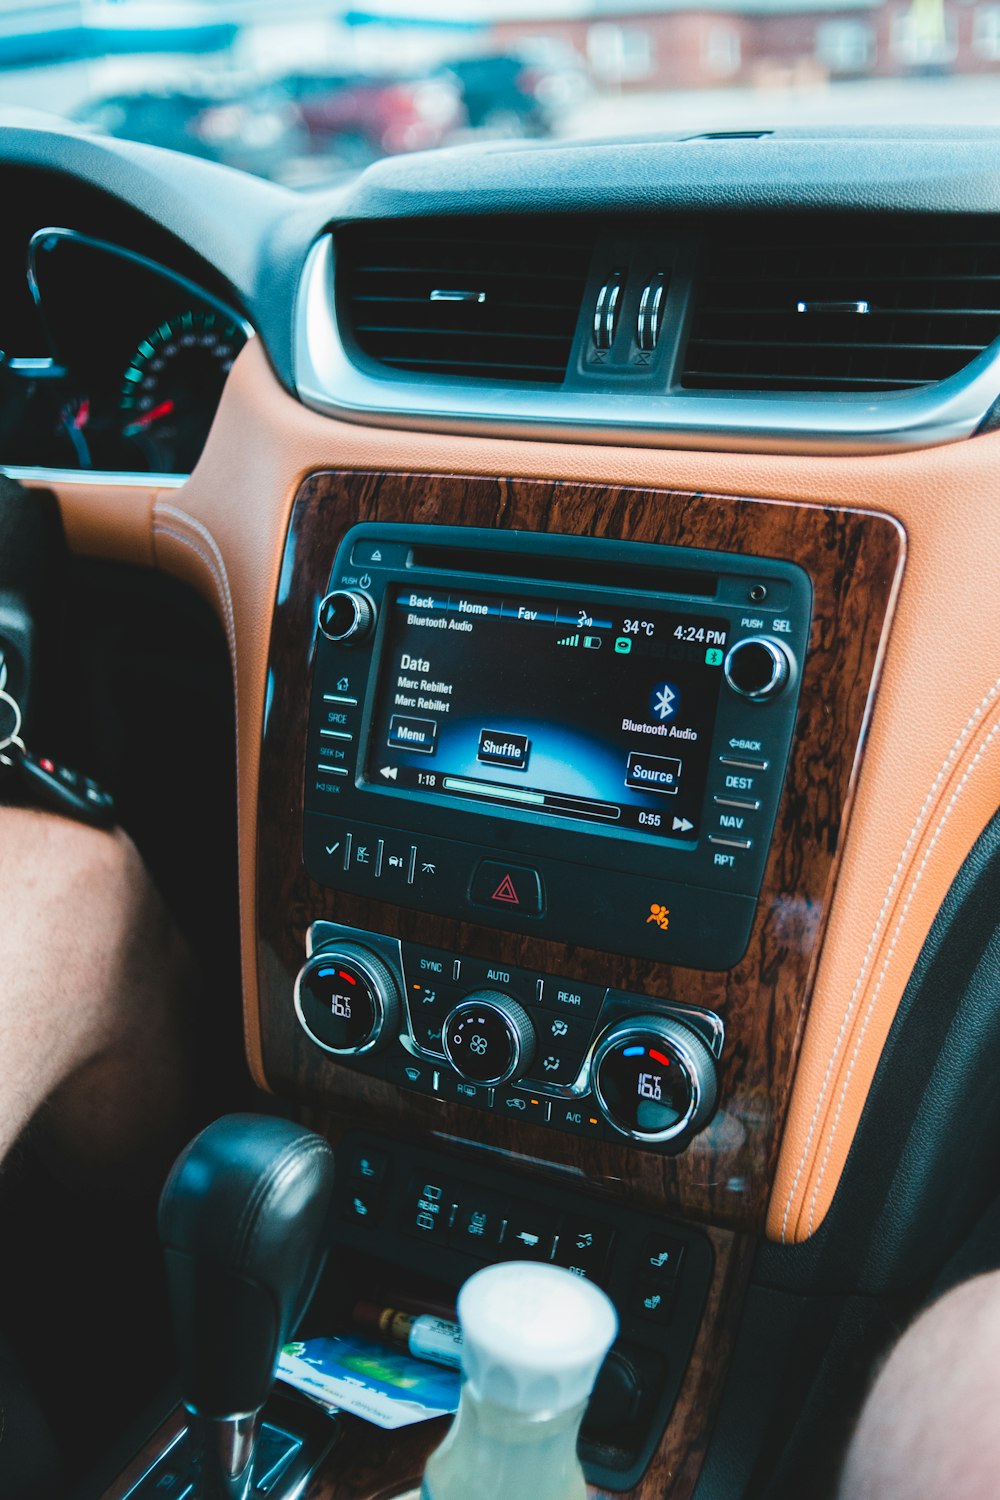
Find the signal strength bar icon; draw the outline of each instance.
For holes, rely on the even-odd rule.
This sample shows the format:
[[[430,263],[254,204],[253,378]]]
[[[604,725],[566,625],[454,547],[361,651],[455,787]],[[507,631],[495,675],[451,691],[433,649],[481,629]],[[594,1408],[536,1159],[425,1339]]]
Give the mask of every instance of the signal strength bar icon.
[[[579,633],[576,633],[562,638],[557,641],[557,646],[575,647],[579,645],[580,639]]]

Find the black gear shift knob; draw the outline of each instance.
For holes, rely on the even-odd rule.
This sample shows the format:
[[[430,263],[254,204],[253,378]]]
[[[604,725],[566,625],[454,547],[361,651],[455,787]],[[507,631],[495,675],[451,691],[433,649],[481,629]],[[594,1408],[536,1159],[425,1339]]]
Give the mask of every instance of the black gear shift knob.
[[[334,1175],[333,1152],[321,1137],[281,1118],[233,1114],[219,1119],[200,1133],[180,1155],[165,1184],[159,1207],[159,1232],[164,1251],[185,1402],[196,1415],[214,1420],[258,1412],[271,1390],[278,1355],[308,1304],[324,1260]]]

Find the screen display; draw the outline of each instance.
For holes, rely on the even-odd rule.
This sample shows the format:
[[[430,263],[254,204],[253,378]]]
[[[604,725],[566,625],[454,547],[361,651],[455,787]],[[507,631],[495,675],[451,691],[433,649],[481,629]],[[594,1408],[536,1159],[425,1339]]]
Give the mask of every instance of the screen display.
[[[728,633],[725,619],[577,599],[572,602],[508,594],[441,592],[408,588],[391,590],[385,598],[389,612],[365,774],[368,783],[434,795],[495,811],[500,807],[545,819],[569,820],[583,827],[696,843]]]

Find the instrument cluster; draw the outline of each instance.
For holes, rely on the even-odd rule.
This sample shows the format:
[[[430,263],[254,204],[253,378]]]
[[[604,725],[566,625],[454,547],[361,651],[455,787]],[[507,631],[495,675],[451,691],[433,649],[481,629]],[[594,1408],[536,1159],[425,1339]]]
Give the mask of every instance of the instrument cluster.
[[[6,348],[0,361],[0,462],[10,469],[26,467],[104,473],[183,475],[193,470],[206,441],[230,367],[253,330],[237,312],[185,277],[136,253],[67,228],[44,228],[30,237],[26,273],[42,348],[27,355]]]

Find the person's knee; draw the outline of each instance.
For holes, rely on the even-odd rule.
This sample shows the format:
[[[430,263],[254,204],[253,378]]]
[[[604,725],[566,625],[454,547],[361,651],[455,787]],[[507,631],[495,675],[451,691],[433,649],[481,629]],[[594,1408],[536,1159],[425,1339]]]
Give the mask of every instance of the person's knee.
[[[996,1419],[1000,1388],[1000,1271],[975,1278],[950,1291],[921,1315],[902,1337],[881,1370],[865,1406],[847,1456],[840,1489],[840,1500],[941,1500],[995,1500],[1000,1469],[1000,1427]]]
[[[184,991],[192,982],[191,961],[133,844],[122,832],[105,833],[67,820],[17,808],[0,808],[0,952],[5,980],[0,992],[0,1031],[4,1038],[6,1082],[0,1092],[0,1152],[4,1151],[45,1100],[55,1099],[58,1112],[82,1094],[102,1138],[111,1138],[117,1113],[138,1109],[148,1117],[155,1100],[161,1112],[178,1086],[177,1008]]]

